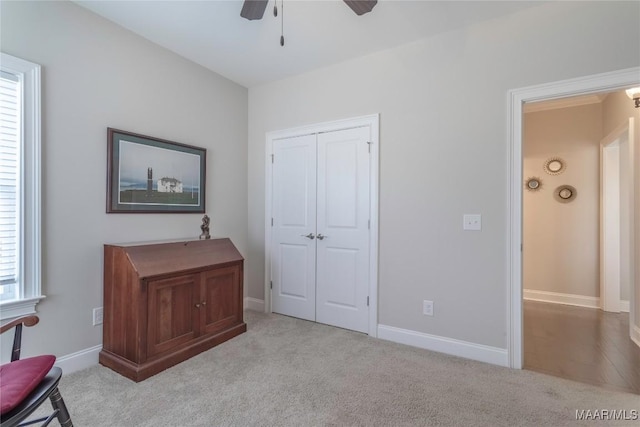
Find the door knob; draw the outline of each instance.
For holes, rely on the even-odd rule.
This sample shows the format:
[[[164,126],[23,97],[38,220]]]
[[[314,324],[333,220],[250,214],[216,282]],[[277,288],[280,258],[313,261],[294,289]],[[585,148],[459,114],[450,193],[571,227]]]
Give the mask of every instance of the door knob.
[[[200,304],[198,303],[196,303],[195,306],[196,308],[200,308]]]
[[[321,235],[323,234],[318,234],[317,237],[318,240],[322,240],[328,236]]]
[[[316,237],[311,233],[310,233],[306,235],[302,235],[300,236],[305,237],[311,240],[312,240]]]

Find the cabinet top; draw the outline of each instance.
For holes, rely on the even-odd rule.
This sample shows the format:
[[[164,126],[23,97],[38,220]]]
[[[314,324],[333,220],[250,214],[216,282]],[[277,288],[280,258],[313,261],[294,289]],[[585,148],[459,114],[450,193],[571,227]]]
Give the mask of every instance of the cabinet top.
[[[130,244],[104,244],[105,254],[113,250],[119,250],[124,252],[140,278],[155,276],[182,271],[194,270],[217,265],[240,261],[244,259],[229,238],[221,238],[220,239],[175,241],[166,243],[153,242]]]

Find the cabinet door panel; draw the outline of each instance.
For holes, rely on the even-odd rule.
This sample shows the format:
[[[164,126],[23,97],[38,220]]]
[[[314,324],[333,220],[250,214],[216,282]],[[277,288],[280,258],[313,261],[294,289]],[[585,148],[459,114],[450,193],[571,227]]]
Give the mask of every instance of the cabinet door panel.
[[[188,342],[198,335],[198,309],[194,306],[198,302],[199,280],[199,275],[190,275],[152,281],[148,282],[148,333],[147,358],[174,348]]]
[[[203,289],[202,293],[205,304],[201,307],[205,334],[216,333],[241,322],[242,309],[240,303],[242,299],[240,294],[241,270],[239,266],[233,266],[209,271],[203,273]]]

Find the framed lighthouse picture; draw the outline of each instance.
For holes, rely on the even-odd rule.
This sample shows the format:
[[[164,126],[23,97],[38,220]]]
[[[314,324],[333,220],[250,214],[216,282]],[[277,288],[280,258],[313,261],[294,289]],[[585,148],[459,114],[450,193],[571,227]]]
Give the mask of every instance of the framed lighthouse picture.
[[[107,201],[106,213],[205,213],[206,158],[206,149],[111,128],[108,128]]]

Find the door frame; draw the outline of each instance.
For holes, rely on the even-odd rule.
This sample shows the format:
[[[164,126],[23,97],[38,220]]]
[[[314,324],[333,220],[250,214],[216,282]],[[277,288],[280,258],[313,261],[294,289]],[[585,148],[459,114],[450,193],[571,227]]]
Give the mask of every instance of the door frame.
[[[369,290],[369,315],[368,336],[377,337],[378,312],[378,244],[379,224],[378,220],[379,192],[379,114],[365,116],[307,125],[299,127],[269,132],[266,133],[265,158],[265,235],[264,245],[265,249],[264,304],[266,314],[271,312],[271,248],[272,188],[272,167],[273,141],[281,139],[306,135],[336,131],[359,127],[369,127],[371,140],[370,147],[371,156],[370,171],[370,217]]]
[[[522,173],[523,117],[523,106],[525,102],[541,101],[593,93],[613,91],[638,85],[640,81],[640,66],[616,71],[509,90],[507,96],[508,171],[507,205],[508,213],[507,244],[507,347],[509,366],[516,369],[522,369],[523,361],[523,300],[522,277],[522,231],[523,227],[522,212],[523,177]],[[630,307],[630,324],[634,320],[632,307]],[[633,299],[635,286],[632,282],[631,296]]]
[[[621,195],[620,190],[620,145],[610,145],[600,147],[600,177],[600,241],[599,245],[600,267],[600,308],[605,311],[614,312],[620,312],[620,303],[621,257],[620,210]],[[615,204],[619,210],[614,216],[610,209]],[[611,220],[618,224],[617,233],[613,231]],[[613,190],[610,186],[615,186],[614,192]]]
[[[629,154],[626,179],[630,181],[634,178],[634,164],[635,138],[634,133],[635,119],[631,116],[601,140],[600,145],[600,295],[600,306],[603,311],[621,312],[620,283],[624,278],[628,283],[633,284],[631,267],[627,271],[622,271],[620,262],[623,258],[620,245],[624,244],[621,232],[610,234],[608,225],[609,213],[607,208],[613,195],[613,201],[622,209],[621,203],[625,200],[629,204],[626,214],[629,215],[628,230],[632,241],[634,237],[633,208],[633,194],[627,194],[632,192],[634,187],[632,182],[626,194],[622,194],[623,182],[620,173],[624,170],[622,152],[623,146],[617,142],[626,134],[628,139],[627,144]],[[612,289],[608,273],[608,260],[612,256],[618,259],[615,272],[618,277],[616,289]],[[610,195],[609,190],[609,184],[612,174],[617,176],[617,194]],[[618,251],[613,253],[608,250],[612,246],[605,243],[613,241],[618,247]],[[631,240],[625,246],[626,252],[631,259]],[[631,306],[633,299],[632,289],[630,289],[629,304],[629,312],[631,313]],[[611,156],[616,156],[613,170],[611,170],[610,164]],[[616,219],[620,220],[623,213],[621,209]],[[630,267],[634,264],[630,258],[629,263]],[[633,324],[630,317],[630,329]],[[629,275],[629,278],[622,275]]]

